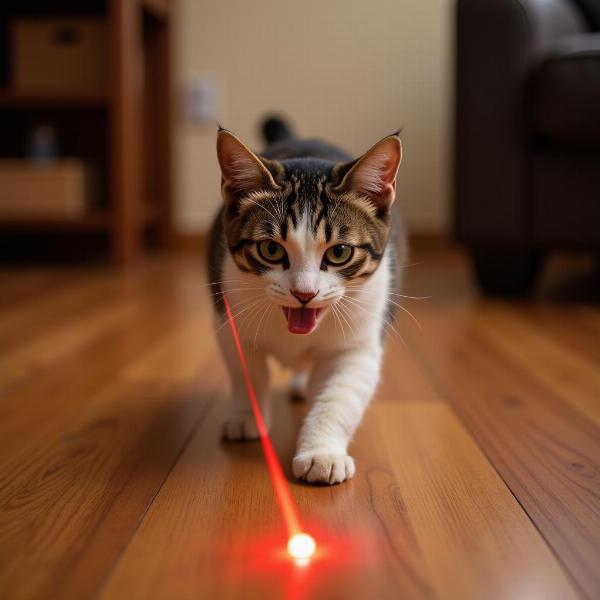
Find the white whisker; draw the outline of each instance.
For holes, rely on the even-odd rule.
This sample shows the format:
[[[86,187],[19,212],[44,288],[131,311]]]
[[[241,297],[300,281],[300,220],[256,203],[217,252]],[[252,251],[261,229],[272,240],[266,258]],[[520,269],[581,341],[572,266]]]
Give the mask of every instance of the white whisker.
[[[234,315],[231,317],[235,320],[237,317],[256,305],[257,303],[262,301],[263,300],[262,296],[261,298],[256,299],[253,303],[247,306],[238,312]],[[223,323],[216,329],[215,333],[217,333],[228,323],[228,319],[226,316],[225,319]],[[244,303],[240,302],[235,306],[238,306]]]
[[[264,288],[260,287],[252,287],[248,288],[233,288],[216,292],[210,293],[209,296],[213,296],[224,295],[228,293],[234,292],[238,292],[255,291],[264,290]]]
[[[240,322],[239,329],[241,335],[245,326],[251,327],[250,326],[254,318],[260,311],[268,302],[267,298],[264,298],[263,301],[253,306],[253,308],[245,314]]]
[[[422,332],[422,327],[420,323],[416,317],[407,309],[397,302],[390,298],[388,298],[387,301],[406,313],[415,323],[419,328]],[[365,301],[357,298],[353,298],[354,301],[368,305]]]
[[[338,310],[335,305],[331,305],[332,313],[335,319],[337,324],[339,323],[342,332],[344,343],[344,348],[347,345],[345,332],[340,318],[338,314]]]
[[[354,307],[364,311],[367,314],[376,319],[381,319],[382,323],[391,329],[392,332],[396,334],[404,346],[407,347],[406,343],[403,337],[397,330],[391,322],[383,314],[379,315],[367,310],[362,304],[357,302],[355,298],[351,298],[348,296],[341,297],[341,301],[347,301],[351,303]]]
[[[346,307],[340,304],[339,307],[336,307],[336,310],[338,310],[340,316],[348,326],[351,333],[355,333],[352,325],[348,320],[346,316],[347,313],[349,317],[350,315],[347,311]],[[345,313],[346,310],[346,315]]]
[[[237,283],[241,285],[243,284],[246,285],[253,285],[257,283],[255,282],[248,282],[244,280],[240,279],[230,279],[228,280],[222,280],[210,282],[203,284],[204,287],[221,285],[225,283]]]
[[[269,316],[274,305],[270,302],[262,314],[257,326],[254,338],[253,349],[254,354],[256,352],[256,348],[258,336],[259,331],[262,323],[266,315],[269,314]]]

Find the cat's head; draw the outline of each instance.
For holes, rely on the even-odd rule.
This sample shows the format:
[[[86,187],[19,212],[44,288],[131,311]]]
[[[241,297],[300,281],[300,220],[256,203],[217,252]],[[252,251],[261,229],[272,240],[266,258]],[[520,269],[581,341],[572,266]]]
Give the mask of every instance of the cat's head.
[[[222,175],[222,195],[225,203],[224,218],[224,232],[233,261],[241,272],[255,279],[256,287],[273,303],[280,306],[290,332],[304,334],[313,332],[329,307],[339,301],[348,291],[364,284],[377,269],[383,256],[391,226],[391,207],[395,197],[396,177],[402,153],[399,135],[391,135],[381,140],[358,159],[343,164],[313,158],[297,158],[278,161],[264,158],[252,152],[236,137],[225,129],[218,133],[217,153]]]

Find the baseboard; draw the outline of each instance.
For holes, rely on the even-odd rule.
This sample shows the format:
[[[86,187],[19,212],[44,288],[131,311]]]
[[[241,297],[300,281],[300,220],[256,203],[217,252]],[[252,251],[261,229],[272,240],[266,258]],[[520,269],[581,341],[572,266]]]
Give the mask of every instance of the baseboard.
[[[456,243],[448,232],[420,232],[409,232],[409,242],[411,247],[426,248],[436,249],[437,248],[442,248],[456,245]]]
[[[173,236],[173,241],[172,245],[173,249],[179,251],[204,252],[207,242],[207,233],[205,232],[184,233],[180,232],[176,232]]]

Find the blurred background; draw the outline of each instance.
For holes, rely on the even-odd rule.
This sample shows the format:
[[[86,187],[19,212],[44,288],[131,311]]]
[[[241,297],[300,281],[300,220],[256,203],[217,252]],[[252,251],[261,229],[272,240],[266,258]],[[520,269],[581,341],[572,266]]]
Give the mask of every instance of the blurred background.
[[[600,0],[220,0],[0,0],[0,598],[295,598],[597,598],[600,587],[600,344]],[[398,204],[412,239],[395,322],[382,324],[388,336],[380,386],[350,449],[358,464],[356,479],[332,490],[300,485],[290,473],[295,441],[306,405],[288,402],[288,372],[273,368],[273,440],[302,516],[315,517],[340,543],[311,569],[275,570],[266,558],[267,529],[280,523],[259,444],[221,444],[221,428],[228,405],[226,372],[213,335],[213,305],[203,275],[207,228],[221,202],[215,144],[217,120],[260,152],[262,119],[275,113],[288,118],[300,136],[319,137],[357,155],[401,126],[405,156],[398,175]],[[260,302],[236,312],[239,328],[269,326]]]
[[[54,247],[66,236],[97,249],[103,243],[116,261],[125,262],[140,254],[143,236],[165,243],[177,236],[202,235],[219,204],[219,176],[214,147],[217,119],[259,150],[262,144],[258,129],[266,114],[275,112],[288,116],[301,136],[319,136],[359,155],[384,135],[403,127],[407,151],[398,185],[403,213],[415,232],[447,232],[450,208],[450,142],[453,5],[449,2],[378,2],[280,3],[271,1],[210,3],[192,0],[135,3],[97,0],[42,2],[9,0],[2,5],[0,92],[1,164],[0,228],[6,234],[2,249],[7,253],[23,234],[35,232],[35,245],[43,248],[42,235]],[[30,236],[26,248],[32,252]]]
[[[290,117],[300,136],[321,137],[358,156],[381,138],[402,127],[406,153],[398,183],[403,214],[414,230],[440,233],[447,230],[450,203],[449,184],[452,47],[452,2],[446,0],[421,2],[398,2],[383,0],[367,3],[358,0],[325,2],[311,0],[300,4],[274,1],[208,3],[189,0],[177,3],[177,34],[174,41],[177,88],[193,95],[194,86],[209,86],[208,94],[214,94],[216,117],[255,148],[262,147],[259,126],[266,113],[276,112]],[[177,204],[175,223],[182,231],[199,230],[213,217],[217,196],[208,194],[218,179],[214,148],[214,127],[202,128],[186,117],[179,121],[176,168]],[[205,31],[199,23],[211,23]]]
[[[0,9],[0,253],[5,257],[47,258],[56,255],[83,258],[91,255],[122,264],[134,262],[149,247],[166,247],[182,240],[202,238],[219,203],[219,175],[214,151],[215,121],[223,124],[260,151],[260,124],[266,115],[277,113],[289,118],[301,136],[319,136],[358,156],[380,138],[402,126],[405,152],[398,182],[399,207],[413,236],[458,240],[469,253],[479,286],[487,292],[530,292],[547,251],[567,249],[597,250],[600,177],[600,11],[598,0],[483,0],[396,2],[391,0],[282,3],[268,1],[211,3],[192,0],[128,2],[104,0],[42,2],[6,0]]]

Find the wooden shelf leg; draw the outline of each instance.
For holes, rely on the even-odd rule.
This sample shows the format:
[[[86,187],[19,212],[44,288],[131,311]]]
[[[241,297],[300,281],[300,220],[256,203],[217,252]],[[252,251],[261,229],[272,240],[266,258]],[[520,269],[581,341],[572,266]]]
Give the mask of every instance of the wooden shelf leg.
[[[143,70],[142,8],[139,0],[110,0],[109,13],[112,55],[111,134],[110,152],[112,197],[114,204],[114,219],[112,252],[115,260],[120,263],[130,263],[139,256],[142,245],[143,226],[142,219],[142,160]]]
[[[161,241],[163,245],[168,245],[172,240],[172,174],[173,170],[172,159],[172,113],[173,115],[171,64],[171,26],[172,20],[169,15],[164,21],[158,32],[158,98],[159,102],[158,109],[160,164],[162,164],[160,182],[160,202],[159,221]]]
[[[146,32],[144,58],[146,67],[145,90],[144,134],[146,135],[144,153],[145,163],[144,184],[144,194],[146,201],[151,200],[157,221],[159,240],[163,247],[168,245],[172,236],[172,201],[171,197],[172,175],[172,141],[171,137],[172,117],[172,84],[170,72],[171,66],[171,45],[170,34],[171,20],[168,14],[162,20],[154,20]]]

